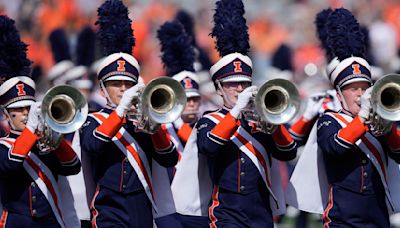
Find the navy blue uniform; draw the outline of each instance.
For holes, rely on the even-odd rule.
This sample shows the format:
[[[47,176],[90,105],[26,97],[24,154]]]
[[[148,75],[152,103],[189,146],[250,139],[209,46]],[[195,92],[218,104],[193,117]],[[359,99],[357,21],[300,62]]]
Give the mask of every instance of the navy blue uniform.
[[[93,218],[92,223],[100,227],[108,227],[116,225],[123,227],[153,227],[152,206],[138,177],[135,171],[124,154],[111,140],[114,135],[101,134],[97,131],[100,125],[93,117],[89,116],[81,131],[81,142],[82,152],[89,154],[91,161],[94,180],[97,185],[97,190],[94,196],[91,209]],[[161,165],[165,167],[173,167],[177,162],[178,158],[178,154],[173,145],[169,142],[169,147],[162,150],[157,150],[153,144],[151,135],[137,131],[132,122],[128,121],[122,125],[138,143],[145,153],[149,162],[154,159]],[[110,114],[112,109],[103,109],[102,112]],[[106,124],[107,119],[102,125]],[[109,116],[115,115],[115,112]]]
[[[325,208],[324,221],[325,225],[332,227],[390,227],[388,211],[385,200],[385,190],[380,177],[375,167],[368,158],[354,143],[363,136],[367,130],[357,117],[344,128],[332,116],[325,114],[318,120],[318,146],[322,149],[325,167],[330,188],[329,201]],[[389,156],[397,162],[400,162],[400,153],[394,153],[392,150],[396,145],[389,147],[393,140],[383,136],[377,138],[386,153],[385,156]]]
[[[4,222],[6,227],[58,227],[59,225],[48,201],[42,192],[34,181],[26,171],[23,166],[24,158],[15,156],[9,153],[9,148],[0,143],[0,191],[3,208],[3,218],[7,218]],[[56,179],[60,175],[66,176],[78,174],[80,170],[80,162],[76,155],[72,154],[73,158],[68,164],[60,162],[60,159],[55,150],[47,153],[43,153],[34,146],[30,151],[39,157],[40,160],[49,168]],[[19,136],[20,132],[12,131],[6,139],[10,138],[15,139]],[[66,153],[73,153],[72,149]],[[62,143],[60,147],[66,146]],[[67,151],[60,151],[61,154]]]
[[[217,110],[217,113],[228,114],[217,125],[209,119],[204,117],[199,120],[196,126],[198,130],[197,141],[198,150],[209,158],[210,175],[214,185],[213,201],[210,206],[209,215],[212,226],[221,226],[230,225],[240,227],[273,227],[272,214],[269,202],[269,193],[261,176],[259,171],[247,155],[246,155],[229,139],[237,129],[239,121],[241,126],[265,148],[268,154],[269,158],[273,157],[280,160],[285,161],[295,158],[296,154],[296,145],[285,128],[281,126],[271,135],[260,132],[254,132],[245,119],[236,120],[230,115],[228,109]]]

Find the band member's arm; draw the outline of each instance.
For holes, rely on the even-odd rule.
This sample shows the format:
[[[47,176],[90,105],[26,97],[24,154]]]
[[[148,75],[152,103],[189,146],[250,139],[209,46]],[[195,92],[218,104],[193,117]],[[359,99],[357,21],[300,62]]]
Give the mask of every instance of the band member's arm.
[[[200,153],[203,153],[209,156],[216,156],[230,139],[234,134],[239,126],[236,119],[229,113],[217,124],[206,118],[202,118],[197,124],[198,133],[197,136],[197,145]]]
[[[324,115],[319,119],[317,127],[318,127],[317,135],[318,146],[325,152],[331,155],[335,156],[339,156],[343,155],[351,150],[354,146],[356,141],[364,135],[367,130],[367,128],[360,119],[357,115],[345,128],[341,128],[341,127],[331,116]]]
[[[289,132],[294,140],[298,143],[304,144],[306,141],[307,137],[311,130],[311,129],[316,121],[317,119],[317,117],[313,118],[309,120],[303,117],[302,117],[294,123],[289,130]]]
[[[79,173],[81,168],[81,164],[79,159],[75,152],[70,145],[65,139],[63,139],[60,144],[59,146],[54,152],[59,160],[60,161],[60,165],[59,174],[65,176],[70,175],[74,175]]]
[[[297,151],[297,147],[296,143],[289,133],[285,126],[283,125],[279,125],[277,129],[272,133],[272,137],[276,148],[271,150],[273,157],[280,160],[285,161],[294,159],[296,156]]]
[[[151,136],[155,151],[155,153],[153,153],[153,157],[161,166],[168,167],[172,167],[176,165],[177,164],[179,155],[173,143],[171,142],[163,128],[160,128],[157,132],[152,135]]]
[[[0,145],[0,173],[5,174],[19,169],[23,167],[22,164],[32,147],[36,142],[37,136],[33,133],[26,127],[21,134],[16,140],[14,144],[10,149],[4,145]]]
[[[185,123],[183,123],[179,129],[178,128],[177,134],[179,138],[183,144],[187,144],[185,143],[187,142],[192,130],[192,128],[189,124]]]
[[[390,150],[388,154],[390,157],[398,163],[400,163],[400,129],[395,125],[397,124],[393,124],[392,127],[391,131],[386,135],[385,136],[388,147],[389,145]]]
[[[80,140],[82,151],[88,152],[90,156],[96,156],[101,154],[105,152],[107,146],[111,141],[113,132],[118,126],[112,127],[114,123],[110,123],[110,125],[107,125],[108,121],[112,122],[115,117],[110,115],[110,117],[104,125],[100,125],[97,121],[90,116],[87,118],[86,122],[83,126],[80,131]],[[103,133],[99,133],[98,129],[103,129],[99,126],[103,126],[104,129],[106,126],[110,126],[110,130],[106,131],[106,130],[100,131]],[[114,122],[121,124],[118,119]],[[114,135],[117,133],[115,131]]]

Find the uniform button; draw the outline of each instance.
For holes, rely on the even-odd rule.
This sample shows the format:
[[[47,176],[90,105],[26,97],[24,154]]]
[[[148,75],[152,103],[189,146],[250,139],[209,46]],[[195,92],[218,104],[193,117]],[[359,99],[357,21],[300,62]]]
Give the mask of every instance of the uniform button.
[[[362,161],[362,164],[366,164],[367,162],[364,158]]]
[[[125,163],[128,163],[130,161],[127,159],[125,159]]]
[[[366,173],[365,171],[363,175],[365,176],[363,177],[365,177],[369,176],[368,175],[367,171]]]
[[[36,196],[32,196],[32,202],[35,203],[36,201]]]
[[[35,188],[36,186],[36,185],[33,181],[31,184],[31,187]]]
[[[124,190],[126,187],[125,183],[122,187]]]
[[[368,188],[365,186],[364,185],[362,189],[365,190]]]
[[[127,175],[127,171],[125,169],[123,172],[124,175]]]
[[[243,157],[240,159],[242,164],[245,163],[245,159]]]
[[[246,190],[245,189],[245,186],[241,186],[240,189],[242,191]]]
[[[37,213],[36,209],[33,209],[32,212],[32,216],[36,216],[37,214]]]
[[[244,176],[245,174],[245,172],[241,172],[240,175],[240,176]]]

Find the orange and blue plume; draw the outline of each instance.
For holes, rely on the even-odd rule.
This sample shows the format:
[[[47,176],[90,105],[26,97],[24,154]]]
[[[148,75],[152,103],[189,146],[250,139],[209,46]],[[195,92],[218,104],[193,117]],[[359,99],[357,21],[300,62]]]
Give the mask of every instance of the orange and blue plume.
[[[162,56],[161,57],[168,75],[172,76],[184,70],[194,72],[194,68],[195,54],[194,49],[192,45],[191,38],[185,31],[183,26],[179,21],[173,20],[175,21],[164,23],[157,32],[157,36],[160,41],[161,47]]]
[[[214,21],[214,26],[210,35],[214,38],[216,38],[216,47],[221,57],[235,52],[247,55],[250,49],[249,40],[248,28],[246,24],[246,20],[244,17],[245,12],[243,2],[240,0],[221,0],[216,3],[217,6],[213,17]]]
[[[105,56],[115,53],[124,52],[122,53],[132,54],[132,50],[135,45],[135,39],[133,35],[133,30],[131,26],[131,21],[128,16],[128,10],[121,0],[106,0],[98,9],[98,20],[94,23],[100,26],[99,30],[97,34],[100,41],[100,43],[103,48],[103,52]]]
[[[0,74],[3,81],[13,77],[18,76],[30,76],[31,68],[31,61],[27,57],[26,53],[28,45],[21,41],[20,35],[15,26],[15,22],[10,18],[4,15],[0,16]]]

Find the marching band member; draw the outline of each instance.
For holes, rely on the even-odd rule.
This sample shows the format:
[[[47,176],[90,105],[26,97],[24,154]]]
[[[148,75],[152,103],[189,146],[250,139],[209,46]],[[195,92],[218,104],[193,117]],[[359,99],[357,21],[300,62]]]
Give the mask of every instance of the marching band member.
[[[271,135],[253,129],[240,113],[247,105],[256,90],[256,86],[251,86],[252,78],[252,63],[247,54],[249,50],[248,35],[246,21],[244,17],[244,7],[242,1],[220,0],[217,4],[217,8],[214,17],[214,26],[211,35],[216,38],[216,46],[222,58],[210,68],[210,72],[218,93],[224,99],[224,106],[220,109],[204,115],[196,124],[198,153],[207,156],[213,187],[212,199],[209,206],[209,220],[211,227],[226,226],[253,227],[273,227],[272,215],[276,210],[285,211],[285,205],[282,199],[279,172],[273,164],[273,159],[288,160],[295,158],[296,154],[296,144],[283,125],[279,125]]]
[[[162,58],[167,74],[179,82],[184,87],[187,100],[186,106],[180,118],[172,123],[164,125],[179,152],[183,152],[183,148],[187,141],[194,125],[197,122],[200,103],[200,99],[199,86],[197,76],[194,72],[195,53],[191,42],[192,38],[186,33],[182,25],[177,20],[172,22],[166,22],[158,31],[158,37],[161,44]]]
[[[27,45],[20,41],[19,33],[14,26],[14,21],[5,16],[0,16],[0,22],[3,32],[0,43],[0,49],[9,50],[8,53],[2,52],[1,60],[2,64],[0,72],[3,82],[0,87],[0,102],[11,128],[10,134],[6,137],[0,139],[0,184],[1,202],[3,209],[0,221],[0,227],[76,227],[80,225],[72,205],[65,201],[64,193],[69,192],[59,187],[63,176],[73,175],[79,172],[81,167],[79,159],[66,141],[62,140],[60,145],[55,151],[41,151],[35,144],[38,138],[35,132],[39,130],[40,112],[40,103],[35,103],[35,82],[30,78],[22,75],[29,75],[31,62],[26,57]],[[66,204],[73,208],[65,208]],[[72,195],[68,199],[73,201]],[[78,223],[70,223],[75,221]]]
[[[340,62],[334,67],[329,76],[332,85],[336,88],[338,97],[342,106],[342,110],[335,112],[327,112],[321,117],[313,128],[303,154],[300,158],[291,180],[291,185],[294,190],[292,198],[288,198],[288,202],[302,210],[324,214],[324,227],[390,227],[389,218],[389,213],[398,212],[400,196],[398,192],[400,174],[396,163],[400,162],[400,134],[394,125],[392,131],[383,136],[374,136],[369,130],[368,120],[371,113],[371,73],[369,64],[364,58],[365,45],[358,23],[352,14],[348,10],[341,8],[332,12],[326,25],[329,37],[329,47]]]
[[[157,207],[154,202],[153,187],[150,165],[151,159],[155,159],[163,167],[173,167],[179,158],[174,146],[167,138],[165,132],[161,129],[152,135],[140,131],[126,116],[127,112],[131,110],[132,102],[144,85],[139,80],[139,65],[136,59],[131,55],[135,41],[127,9],[120,0],[107,0],[99,7],[98,12],[99,17],[96,23],[100,25],[99,36],[107,56],[101,64],[98,76],[103,94],[107,98],[108,106],[102,110],[90,115],[81,131],[81,141],[82,153],[87,153],[91,158],[94,180],[97,186],[91,206],[93,227],[109,227],[113,226],[134,227],[153,227],[153,211],[157,214]]]

